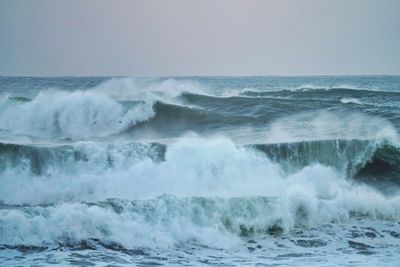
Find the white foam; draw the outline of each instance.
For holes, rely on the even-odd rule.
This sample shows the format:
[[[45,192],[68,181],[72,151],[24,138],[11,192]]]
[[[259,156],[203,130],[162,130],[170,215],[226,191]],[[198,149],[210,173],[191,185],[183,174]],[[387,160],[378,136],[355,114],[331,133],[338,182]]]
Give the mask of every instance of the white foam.
[[[49,137],[69,137],[79,139],[84,139],[90,137],[103,137],[118,133],[139,122],[147,120],[155,115],[152,107],[153,103],[151,101],[138,103],[134,106],[126,109],[122,104],[111,98],[101,94],[91,91],[77,91],[71,92],[52,90],[40,92],[34,99],[28,102],[23,102],[7,101],[7,103],[2,102],[0,113],[0,129],[7,130],[15,134],[20,134]]]
[[[13,100],[10,95],[2,95],[0,99],[0,129],[11,132],[14,136],[19,135],[47,138],[63,138],[67,137],[80,140],[92,137],[104,137],[118,133],[140,122],[147,120],[156,115],[152,107],[155,102],[159,100],[169,103],[183,104],[176,98],[184,93],[205,94],[206,88],[198,83],[191,81],[168,79],[160,79],[113,78],[85,91],[66,91],[54,89],[40,91],[37,96],[30,101],[25,102]],[[123,101],[133,101],[137,103],[128,107],[123,105]]]
[[[121,243],[129,247],[145,245],[164,246],[192,240],[205,244],[220,247],[235,243],[242,230],[241,225],[261,232],[278,221],[286,231],[299,224],[312,226],[333,222],[347,222],[355,212],[373,218],[396,220],[400,218],[399,197],[385,196],[366,186],[353,184],[331,168],[317,164],[308,166],[294,174],[286,175],[279,166],[255,151],[236,146],[226,138],[211,138],[185,137],[169,147],[164,162],[158,163],[145,159],[117,169],[99,171],[102,160],[93,162],[93,170],[87,166],[75,175],[57,173],[53,176],[34,176],[24,173],[22,168],[1,176],[0,200],[4,203],[15,204],[35,204],[58,203],[55,207],[41,208],[37,207],[33,213],[25,213],[20,210],[2,210],[0,221],[7,231],[2,231],[0,239],[8,243],[36,244],[46,242],[58,242],[63,239],[78,240],[88,238],[97,238]],[[118,212],[104,207],[72,203],[84,201],[97,202],[108,198],[116,198],[143,202],[132,204],[122,202],[122,211]],[[207,201],[195,197],[206,197]]]
[[[341,101],[341,103],[346,104],[347,104],[351,103],[360,105],[362,104],[361,100],[360,100],[356,98],[342,98]]]
[[[119,100],[135,100],[142,99],[146,100],[151,99],[160,99],[164,101],[178,101],[175,98],[185,93],[200,94],[207,94],[208,89],[199,83],[194,81],[184,80],[178,80],[170,78],[168,79],[146,79],[124,78],[112,78],[93,88],[91,90],[105,94]]]
[[[398,144],[398,136],[397,132],[391,123],[385,119],[378,117],[356,112],[337,113],[328,111],[315,111],[313,112],[305,112],[285,117],[278,119],[270,125],[265,135],[265,143],[271,143],[294,142],[315,140],[354,139],[377,140],[387,140],[395,144]]]
[[[360,90],[366,90],[377,91],[374,89],[369,89],[363,88],[356,86],[348,84],[344,84],[326,85],[320,86],[322,85],[312,84],[305,84],[289,89],[295,91],[301,90],[300,91],[306,90],[304,91],[311,90],[324,90],[341,89]]]

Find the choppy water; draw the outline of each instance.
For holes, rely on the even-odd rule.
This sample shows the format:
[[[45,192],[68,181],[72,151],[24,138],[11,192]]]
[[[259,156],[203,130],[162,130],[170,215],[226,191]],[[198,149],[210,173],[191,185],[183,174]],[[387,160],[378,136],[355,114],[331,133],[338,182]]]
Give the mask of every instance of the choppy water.
[[[400,250],[400,148],[399,144],[400,116],[400,76],[364,76],[360,77],[237,77],[135,78],[0,78],[0,266],[34,266],[53,265],[98,266],[211,265],[234,266],[333,266],[398,266]]]

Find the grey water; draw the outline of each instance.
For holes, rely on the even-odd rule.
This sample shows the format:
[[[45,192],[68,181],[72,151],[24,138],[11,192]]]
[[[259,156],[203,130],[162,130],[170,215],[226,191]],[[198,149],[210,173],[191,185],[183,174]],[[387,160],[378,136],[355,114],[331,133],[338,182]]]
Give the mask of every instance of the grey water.
[[[206,266],[210,265],[233,266],[377,266],[397,266],[400,252],[400,141],[400,76],[331,76],[285,77],[256,77],[0,77],[0,266],[148,266],[161,265]]]

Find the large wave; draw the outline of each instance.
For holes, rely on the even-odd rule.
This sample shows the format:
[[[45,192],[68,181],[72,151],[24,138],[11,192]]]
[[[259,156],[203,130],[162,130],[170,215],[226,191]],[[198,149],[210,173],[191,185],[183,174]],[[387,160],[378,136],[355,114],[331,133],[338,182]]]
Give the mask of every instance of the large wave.
[[[117,133],[139,122],[151,118],[154,114],[151,102],[140,102],[129,108],[125,107],[120,103],[108,97],[89,91],[77,91],[73,92],[55,91],[44,91],[30,101],[19,101],[13,98],[5,97],[0,104],[0,126],[1,130],[10,132],[14,134],[21,134],[32,136],[58,138],[75,138],[102,137]]]
[[[136,79],[131,78],[109,79],[97,86],[84,91],[80,90],[71,91],[55,89],[44,89],[31,99],[26,97],[5,95],[0,99],[0,130],[5,131],[9,134],[36,137],[57,139],[68,138],[79,140],[95,137],[105,137],[120,133],[140,122],[146,121],[156,115],[153,106],[157,101],[172,103],[178,102],[175,98],[184,92],[201,92],[192,82],[178,81],[171,79],[140,84]]]
[[[156,163],[165,162],[167,151],[174,148],[174,143],[168,145],[160,143],[124,142],[117,144],[112,144],[88,142],[78,142],[73,144],[55,145],[27,145],[0,143],[0,173],[17,170],[39,176],[48,175],[53,176],[57,174],[74,174],[84,173],[101,174],[107,171],[117,171],[125,169],[147,158]],[[281,143],[251,144],[240,146],[248,150],[260,151],[273,162],[279,163],[281,169],[287,173],[293,173],[303,168],[316,163],[331,167],[340,173],[351,178],[356,178],[362,176],[373,176],[377,179],[393,178],[392,182],[398,182],[397,176],[400,172],[398,168],[400,161],[400,149],[397,144],[393,144],[385,140],[337,140],[321,140]]]
[[[140,146],[128,145],[124,148],[94,144],[84,144],[75,148],[61,148],[67,151],[54,156],[65,155],[63,165],[48,165],[46,170],[33,176],[29,168],[12,168],[2,171],[0,197],[2,204],[0,240],[7,244],[41,245],[75,244],[88,239],[99,239],[105,242],[116,242],[130,248],[138,246],[167,246],[191,240],[202,244],[223,247],[238,241],[240,236],[270,234],[288,230],[297,225],[316,225],[333,222],[346,222],[357,216],[386,219],[399,219],[398,197],[385,195],[363,184],[357,184],[333,167],[315,161],[288,174],[279,163],[275,163],[256,149],[238,146],[226,138],[204,138],[189,136],[171,144],[163,152],[160,145]],[[69,160],[76,161],[69,166]],[[216,236],[219,242],[214,243]]]

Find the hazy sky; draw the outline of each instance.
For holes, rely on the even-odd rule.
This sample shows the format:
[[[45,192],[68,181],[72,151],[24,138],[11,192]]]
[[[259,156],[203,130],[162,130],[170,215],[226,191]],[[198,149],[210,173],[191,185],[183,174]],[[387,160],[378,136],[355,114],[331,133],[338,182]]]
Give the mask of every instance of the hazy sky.
[[[54,75],[58,76],[79,75],[247,75],[367,74],[400,74],[400,0],[236,0],[145,0],[141,1],[61,0],[0,0],[0,75]]]

